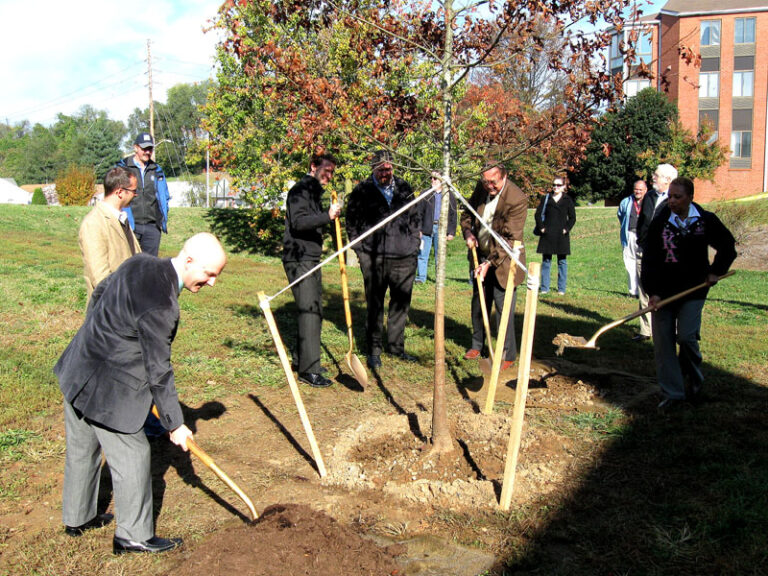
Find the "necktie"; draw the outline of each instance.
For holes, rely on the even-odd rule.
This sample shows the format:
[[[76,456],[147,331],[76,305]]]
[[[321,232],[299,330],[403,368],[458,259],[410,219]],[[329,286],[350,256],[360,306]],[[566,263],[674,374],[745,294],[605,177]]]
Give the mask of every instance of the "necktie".
[[[135,255],[136,252],[129,223],[127,220],[120,222],[131,251],[131,255]]]

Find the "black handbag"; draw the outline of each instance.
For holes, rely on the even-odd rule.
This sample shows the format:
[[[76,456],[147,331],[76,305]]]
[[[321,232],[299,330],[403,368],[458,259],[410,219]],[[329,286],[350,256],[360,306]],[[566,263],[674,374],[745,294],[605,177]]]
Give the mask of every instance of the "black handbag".
[[[545,220],[546,210],[549,194],[546,194],[543,207],[542,209],[541,218],[542,222],[546,221]],[[541,236],[541,231],[538,226],[539,225],[535,225],[533,231],[533,235],[536,236]]]

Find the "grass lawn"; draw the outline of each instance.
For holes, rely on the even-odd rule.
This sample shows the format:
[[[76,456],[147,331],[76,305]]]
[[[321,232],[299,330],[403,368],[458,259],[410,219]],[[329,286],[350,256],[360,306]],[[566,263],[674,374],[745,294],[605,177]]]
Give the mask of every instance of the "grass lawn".
[[[619,409],[603,414],[568,414],[549,416],[546,424],[583,436],[592,434],[599,458],[567,482],[568,495],[532,511],[464,517],[440,510],[431,521],[445,532],[463,523],[495,534],[496,542],[487,546],[500,558],[497,574],[768,574],[768,435],[765,418],[768,407],[768,302],[765,271],[741,270],[712,289],[704,311],[702,339],[708,402],[673,418],[660,417],[647,403],[636,410]],[[76,232],[88,208],[0,205],[0,427],[0,526],[19,512],[20,502],[60,501],[51,473],[63,471],[62,400],[51,368],[83,321],[86,296]],[[274,294],[286,284],[279,257],[234,253],[216,287],[180,297],[181,324],[172,352],[179,395],[188,406],[217,401],[232,406],[247,404],[247,395],[286,388],[285,379],[255,293]],[[636,300],[628,299],[615,208],[577,208],[566,296],[549,295],[539,300],[534,357],[554,358],[553,338],[560,333],[589,337],[602,325],[636,310]],[[602,335],[598,351],[566,349],[565,358],[588,369],[609,369],[653,378],[652,347],[629,341],[637,325],[630,322]],[[446,289],[446,353],[454,367],[470,343],[468,263],[459,237],[449,244]],[[430,283],[415,288],[406,338],[406,351],[426,360],[433,356],[434,267],[429,268]],[[348,346],[337,266],[331,264],[324,271],[324,363],[343,356]],[[189,234],[210,229],[204,209],[182,208],[172,210],[169,235],[162,237],[161,256],[173,256]],[[351,268],[350,285],[356,339],[363,341],[365,308],[360,270]],[[287,347],[292,346],[293,301],[289,291],[270,303]],[[426,361],[423,367],[396,366],[387,376],[406,389],[413,380],[428,381],[432,370]],[[755,225],[768,225],[768,200],[759,200],[752,212]],[[526,242],[529,261],[540,261],[531,232],[534,217],[529,213]],[[361,396],[344,405],[351,412],[387,400]],[[2,556],[14,531],[10,525],[0,529],[0,575],[5,574]],[[37,567],[34,573],[79,573],[71,567],[52,572]],[[519,296],[517,328],[519,333],[525,299]],[[58,534],[60,518],[53,517],[49,534]],[[156,573],[151,563],[145,563],[137,573]],[[465,374],[449,369],[446,378],[458,380]],[[531,414],[531,426],[542,424],[544,416]],[[46,481],[35,477],[39,469],[48,470]],[[455,540],[472,545],[463,535]]]

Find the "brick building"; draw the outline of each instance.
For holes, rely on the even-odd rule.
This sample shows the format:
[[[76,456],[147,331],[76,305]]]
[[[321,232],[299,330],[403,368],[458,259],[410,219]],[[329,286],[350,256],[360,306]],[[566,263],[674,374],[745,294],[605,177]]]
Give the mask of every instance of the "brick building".
[[[768,82],[768,1],[762,0],[669,0],[658,13],[630,23],[614,38],[609,54],[611,73],[622,72],[628,79],[623,87],[628,98],[649,85],[661,90],[660,78],[668,80],[667,93],[677,104],[683,126],[695,133],[705,118],[713,124],[719,142],[730,145],[731,155],[727,162],[717,170],[714,182],[696,181],[696,198],[700,201],[748,196],[768,190],[767,102]],[[620,43],[629,34],[635,40],[637,53],[633,68],[629,70],[619,50]],[[700,67],[695,61],[689,64],[680,55],[681,48],[701,56]],[[644,64],[653,72],[653,80],[639,77],[636,70]]]

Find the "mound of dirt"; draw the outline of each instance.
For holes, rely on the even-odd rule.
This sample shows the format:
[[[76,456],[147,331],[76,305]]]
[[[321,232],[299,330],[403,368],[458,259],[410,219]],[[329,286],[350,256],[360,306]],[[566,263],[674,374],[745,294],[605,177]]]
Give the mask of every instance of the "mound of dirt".
[[[184,559],[166,575],[186,574],[267,576],[281,575],[308,576],[347,575],[364,576],[392,576],[405,573],[394,558],[406,552],[405,546],[396,544],[383,548],[357,534],[322,512],[313,510],[306,505],[276,504],[266,508],[254,525],[240,525],[219,530],[194,547],[183,552]]]

